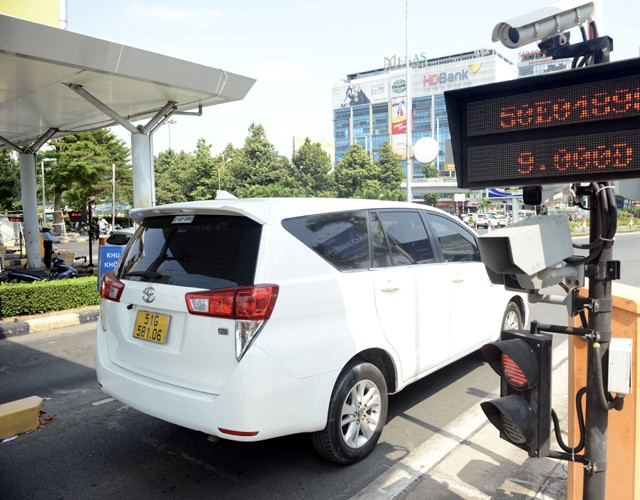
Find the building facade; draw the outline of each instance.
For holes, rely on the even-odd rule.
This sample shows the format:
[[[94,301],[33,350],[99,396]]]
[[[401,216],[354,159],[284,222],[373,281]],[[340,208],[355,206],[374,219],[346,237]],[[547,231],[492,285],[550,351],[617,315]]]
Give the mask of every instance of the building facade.
[[[333,89],[333,107],[335,162],[340,162],[351,144],[358,143],[376,161],[382,146],[387,141],[394,151],[402,156],[406,176],[407,139],[410,134],[409,144],[414,146],[421,137],[432,137],[439,144],[439,154],[434,162],[442,177],[455,177],[454,165],[445,161],[445,143],[450,137],[449,127],[444,98],[444,91],[514,79],[518,76],[518,69],[514,64],[493,50],[484,49],[435,59],[427,59],[423,54],[414,56],[410,61],[408,70],[402,58],[385,58],[385,64],[383,68],[350,75]],[[414,159],[414,178],[422,178],[421,164]]]

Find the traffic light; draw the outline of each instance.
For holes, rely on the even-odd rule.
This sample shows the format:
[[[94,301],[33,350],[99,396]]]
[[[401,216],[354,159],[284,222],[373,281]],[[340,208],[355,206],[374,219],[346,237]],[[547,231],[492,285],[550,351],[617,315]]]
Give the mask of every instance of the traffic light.
[[[532,334],[526,331],[503,331],[500,341],[482,346],[482,352],[486,360],[501,378],[501,397],[481,404],[482,409],[490,421],[500,432],[500,437],[528,452],[530,457],[544,457],[549,455],[549,446],[551,411],[551,352],[552,336],[547,334]]]

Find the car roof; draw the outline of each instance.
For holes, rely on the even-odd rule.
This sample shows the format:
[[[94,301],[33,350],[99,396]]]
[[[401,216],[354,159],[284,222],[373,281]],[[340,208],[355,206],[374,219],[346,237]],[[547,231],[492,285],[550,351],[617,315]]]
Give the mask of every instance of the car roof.
[[[245,199],[228,199],[186,202],[131,210],[130,215],[137,223],[141,223],[145,218],[164,215],[215,214],[240,214],[260,223],[287,218],[312,214],[337,212],[348,210],[358,210],[382,208],[413,209],[420,209],[451,216],[445,212],[436,208],[414,203],[378,200],[330,198],[247,198]]]

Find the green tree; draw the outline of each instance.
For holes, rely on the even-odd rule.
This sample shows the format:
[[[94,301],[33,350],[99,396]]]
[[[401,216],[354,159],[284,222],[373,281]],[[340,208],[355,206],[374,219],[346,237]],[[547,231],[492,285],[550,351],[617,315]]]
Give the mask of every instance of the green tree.
[[[488,198],[484,197],[479,201],[478,206],[481,213],[486,212],[489,208],[491,204],[490,200]]]
[[[331,169],[331,160],[329,155],[324,151],[319,143],[312,143],[309,138],[305,138],[303,145],[292,154],[293,173],[293,177],[297,185],[309,196],[320,196],[331,188],[331,177],[328,175]]]
[[[48,171],[45,178],[54,191],[54,223],[59,224],[63,197],[66,204],[76,208],[84,208],[89,197],[95,197],[97,201],[111,199],[111,177],[112,165],[116,165],[116,185],[131,185],[128,160],[130,152],[123,141],[119,139],[107,128],[93,131],[67,135],[48,142],[52,149],[42,153],[42,158],[51,158],[56,160],[47,164]]]
[[[196,149],[188,175],[188,185],[186,190],[190,200],[198,200],[215,199],[218,186],[218,171],[217,164],[224,160],[220,158],[214,159],[211,154],[211,145],[207,144],[203,137],[197,140]]]
[[[426,193],[423,195],[423,199],[426,205],[428,205],[436,207],[440,196],[434,193]]]
[[[164,204],[180,202],[189,200],[188,185],[187,177],[190,177],[190,169],[194,160],[193,155],[182,151],[179,153],[171,149],[163,151],[154,160],[156,191],[156,202],[159,204]]]
[[[5,210],[13,210],[21,208],[22,204],[21,195],[19,171],[19,167],[10,150],[5,149],[0,151],[0,209]]]
[[[393,152],[390,144],[386,140],[383,144],[379,154],[379,158],[377,163],[380,171],[380,181],[381,191],[376,198],[400,201],[405,197],[401,189],[401,184],[405,177],[404,171],[401,162],[401,156]]]
[[[228,190],[240,197],[245,197],[250,190],[252,186],[268,186],[277,184],[283,187],[294,188],[295,184],[291,164],[287,158],[279,156],[274,147],[268,140],[263,126],[258,124],[251,124],[249,128],[249,134],[245,140],[244,145],[226,168],[229,175],[227,179],[230,185]]]
[[[422,164],[421,168],[421,172],[428,178],[432,178],[439,177],[439,171],[437,167],[434,163],[431,163],[427,164]]]
[[[369,156],[358,143],[353,143],[346,152],[342,160],[337,164],[333,173],[337,195],[342,198],[361,198],[374,196],[381,191],[380,177],[380,167],[372,161]]]

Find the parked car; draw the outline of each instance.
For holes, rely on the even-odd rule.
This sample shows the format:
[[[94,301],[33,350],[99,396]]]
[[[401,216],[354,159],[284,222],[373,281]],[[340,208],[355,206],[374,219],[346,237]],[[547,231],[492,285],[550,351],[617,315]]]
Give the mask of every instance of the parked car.
[[[495,216],[496,224],[499,227],[505,227],[511,224],[511,217],[505,214],[498,214]]]
[[[488,228],[489,224],[493,227],[497,227],[498,223],[497,219],[495,214],[487,213],[476,213],[474,217],[475,227],[478,228]]]
[[[240,441],[256,441],[297,433],[310,433],[314,448],[326,459],[345,465],[363,459],[375,447],[387,417],[388,395],[497,339],[502,329],[522,328],[528,312],[522,295],[492,284],[480,259],[475,233],[456,218],[434,208],[409,203],[338,199],[242,199],[182,203],[135,210],[130,213],[140,227],[114,269],[101,279],[101,318],[98,324],[95,356],[98,379],[103,392],[149,415],[218,437]]]

